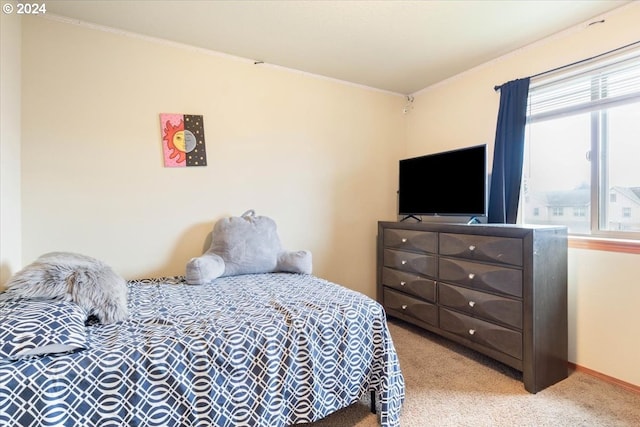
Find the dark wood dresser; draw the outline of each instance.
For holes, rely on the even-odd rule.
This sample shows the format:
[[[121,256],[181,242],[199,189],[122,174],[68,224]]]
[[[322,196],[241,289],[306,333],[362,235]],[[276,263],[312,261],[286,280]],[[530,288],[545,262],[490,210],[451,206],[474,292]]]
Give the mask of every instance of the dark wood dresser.
[[[475,350],[522,372],[525,390],[535,393],[567,377],[568,326],[567,321],[567,231],[565,227],[551,226],[477,225],[430,223],[379,222],[377,248],[377,298],[383,305],[388,315],[401,319]]]

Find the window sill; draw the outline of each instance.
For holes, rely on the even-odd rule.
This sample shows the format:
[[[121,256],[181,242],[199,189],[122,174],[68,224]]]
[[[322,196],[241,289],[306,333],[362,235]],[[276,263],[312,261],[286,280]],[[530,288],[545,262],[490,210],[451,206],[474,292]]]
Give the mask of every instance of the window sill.
[[[609,251],[612,252],[619,252],[636,254],[640,254],[640,241],[632,240],[612,239],[577,236],[569,236],[568,241],[568,247],[571,248]]]

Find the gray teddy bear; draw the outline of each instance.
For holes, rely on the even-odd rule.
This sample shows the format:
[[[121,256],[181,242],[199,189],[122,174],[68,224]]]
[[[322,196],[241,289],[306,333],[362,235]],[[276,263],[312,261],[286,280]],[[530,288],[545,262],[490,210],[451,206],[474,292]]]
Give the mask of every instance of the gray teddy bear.
[[[209,283],[219,277],[246,274],[277,272],[285,272],[307,274],[311,274],[312,268],[312,259],[311,252],[306,250],[294,251],[283,250],[278,236],[275,222],[270,218],[263,216],[256,216],[254,210],[248,210],[239,217],[222,218],[214,225],[211,246],[204,254],[189,261],[186,268],[186,281],[190,284],[204,284]]]

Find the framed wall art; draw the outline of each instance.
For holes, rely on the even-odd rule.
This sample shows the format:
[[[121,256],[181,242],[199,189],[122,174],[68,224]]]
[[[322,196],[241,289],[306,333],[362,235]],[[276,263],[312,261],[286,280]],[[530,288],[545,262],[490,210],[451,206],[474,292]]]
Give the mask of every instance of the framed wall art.
[[[161,113],[160,115],[164,164],[165,167],[178,167],[207,166],[205,141],[203,119],[203,115],[196,115],[165,113]]]

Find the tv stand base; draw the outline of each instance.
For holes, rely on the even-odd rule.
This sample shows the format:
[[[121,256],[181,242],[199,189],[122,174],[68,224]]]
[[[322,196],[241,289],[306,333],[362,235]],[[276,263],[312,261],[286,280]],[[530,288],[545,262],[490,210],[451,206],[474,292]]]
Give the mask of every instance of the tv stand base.
[[[399,221],[402,222],[408,219],[412,218],[416,220],[418,222],[422,222],[422,219],[414,215],[408,215],[404,217]]]
[[[470,224],[479,224],[482,222],[476,216],[472,216],[468,222],[467,221],[468,226]]]

